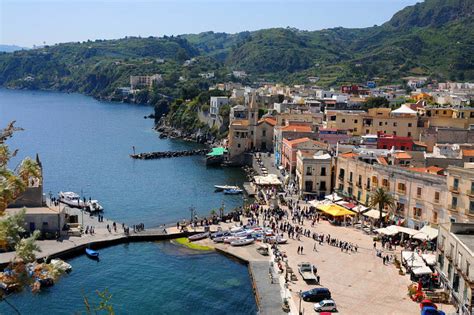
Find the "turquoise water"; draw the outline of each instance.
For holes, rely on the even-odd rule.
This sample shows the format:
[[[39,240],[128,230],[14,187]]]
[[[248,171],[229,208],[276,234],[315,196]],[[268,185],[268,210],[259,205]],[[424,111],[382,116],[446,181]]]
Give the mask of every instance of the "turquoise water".
[[[81,95],[33,91],[13,91],[0,89],[0,128],[13,119],[26,131],[18,132],[9,142],[12,149],[19,148],[19,157],[40,155],[43,164],[45,192],[74,191],[98,199],[105,208],[105,217],[129,224],[142,223],[149,227],[189,217],[189,207],[194,206],[199,214],[208,214],[210,210],[218,208],[223,201],[227,209],[241,205],[241,197],[214,193],[213,184],[241,184],[244,177],[240,168],[207,168],[202,156],[145,161],[139,161],[128,158],[134,145],[138,151],[186,150],[200,145],[180,141],[161,140],[152,129],[154,121],[142,118],[153,111],[150,107],[102,102]],[[101,250],[101,261],[97,263],[83,256],[70,260],[74,271],[59,281],[55,286],[37,295],[33,295],[27,290],[9,298],[22,314],[70,314],[84,311],[83,294],[94,300],[94,291],[108,288],[113,295],[112,301],[117,314],[255,314],[256,307],[246,267],[215,253],[198,253],[164,242],[121,245]],[[0,314],[11,314],[12,310],[0,302]],[[12,164],[12,168],[20,161],[17,157]]]
[[[112,295],[111,303],[118,314],[256,314],[256,307],[246,266],[215,253],[201,253],[176,246],[168,242],[157,243],[133,243],[100,250],[101,259],[99,263],[82,256],[69,261],[73,267],[73,271],[64,277],[54,286],[35,295],[26,290],[19,294],[9,296],[9,301],[23,314],[64,314],[85,313],[84,296],[93,304],[97,303],[98,299],[94,291],[107,289]],[[0,305],[0,314],[15,314],[3,301]]]
[[[131,159],[132,146],[136,147],[137,152],[152,151],[183,150],[198,147],[198,144],[181,141],[159,139],[157,133],[152,130],[153,120],[142,118],[153,111],[152,107],[116,103],[100,102],[84,95],[33,91],[15,91],[0,89],[0,127],[4,127],[10,120],[16,120],[18,125],[26,130],[19,132],[9,141],[10,147],[19,149],[19,157],[40,155],[44,168],[44,187],[46,195],[51,191],[54,195],[61,191],[74,191],[98,199],[105,209],[104,217],[128,224],[145,223],[145,227],[156,226],[165,223],[173,223],[180,219],[190,217],[189,207],[194,206],[199,214],[208,215],[211,209],[218,209],[224,201],[227,210],[242,204],[242,197],[214,193],[213,184],[242,184],[244,176],[242,170],[235,168],[206,168],[204,158],[200,156],[144,161]]]

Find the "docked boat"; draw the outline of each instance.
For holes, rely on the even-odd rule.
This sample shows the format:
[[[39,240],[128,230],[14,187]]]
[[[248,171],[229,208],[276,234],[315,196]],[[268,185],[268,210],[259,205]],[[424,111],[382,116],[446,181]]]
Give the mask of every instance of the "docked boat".
[[[69,273],[70,272],[72,271],[72,266],[64,261],[60,259],[52,259],[50,263],[52,266],[60,271]]]
[[[227,149],[223,147],[215,147],[217,148],[212,148],[211,152],[206,155],[206,165],[210,166],[213,165],[220,165],[224,162],[225,158],[225,154],[227,153]]]
[[[241,189],[237,186],[227,185],[216,185],[214,186],[216,190],[217,191],[221,191],[233,189]]]
[[[77,208],[82,208],[87,205],[86,204],[80,197],[79,195],[73,192],[60,192],[59,195],[59,202],[60,202],[69,206]]]
[[[189,241],[196,241],[209,237],[209,232],[203,232],[205,233],[201,233],[190,236],[188,238]]]
[[[104,210],[104,209],[99,203],[97,200],[90,200],[86,202],[85,210],[89,212],[99,212]]]
[[[87,256],[94,259],[98,259],[99,257],[99,252],[91,249],[90,248],[86,248],[85,251]]]
[[[232,189],[228,189],[224,190],[224,194],[235,195],[240,194],[244,191],[243,190],[239,188],[235,189],[236,188]]]
[[[246,239],[241,239],[235,240],[230,243],[232,247],[233,246],[243,246],[251,244],[255,241],[254,240],[253,238],[244,238]]]

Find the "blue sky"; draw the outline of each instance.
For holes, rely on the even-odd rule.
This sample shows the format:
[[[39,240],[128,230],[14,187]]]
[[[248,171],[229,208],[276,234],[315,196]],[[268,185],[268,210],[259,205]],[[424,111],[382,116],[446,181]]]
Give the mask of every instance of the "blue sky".
[[[14,44],[26,47],[63,42],[119,38],[126,36],[151,36],[174,35],[186,33],[196,33],[204,31],[227,32],[233,33],[247,30],[251,31],[264,28],[289,26],[305,30],[317,30],[325,28],[341,26],[346,27],[365,27],[383,23],[399,10],[420,1],[414,0],[258,0],[154,0],[143,1],[123,0],[81,0],[0,0],[0,44]]]

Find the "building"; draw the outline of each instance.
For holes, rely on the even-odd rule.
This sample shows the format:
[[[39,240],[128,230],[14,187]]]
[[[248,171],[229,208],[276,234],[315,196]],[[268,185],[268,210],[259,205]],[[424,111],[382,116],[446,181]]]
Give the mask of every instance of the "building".
[[[298,150],[297,154],[296,173],[296,182],[301,195],[310,195],[318,198],[322,198],[331,192],[332,156],[325,151],[305,150]]]
[[[130,76],[130,86],[131,90],[133,90],[141,88],[152,88],[153,85],[157,85],[163,81],[161,74],[153,74],[155,75],[147,76]]]
[[[350,136],[346,130],[339,129],[335,128],[320,128],[319,131],[319,140],[323,142],[334,146],[338,143],[343,143],[347,142],[350,138]]]
[[[274,137],[273,141],[275,157],[275,161],[276,165],[282,165],[282,155],[283,139],[286,139],[287,141],[306,137],[312,139],[316,139],[318,134],[314,132],[311,126],[307,125],[294,125],[278,126],[278,117],[277,115],[277,124],[274,129]]]
[[[432,106],[428,107],[420,108],[419,107],[418,112],[424,123],[425,128],[433,127],[456,128],[465,130],[470,128],[470,125],[474,125],[474,108],[470,107],[465,107],[461,106],[455,107]]]
[[[413,151],[413,149],[414,143],[412,138],[410,137],[404,137],[392,135],[388,135],[381,133],[379,133],[377,140],[377,149],[389,149],[394,148],[395,150],[412,151]]]
[[[447,167],[447,171],[448,199],[447,197],[448,205],[448,210],[453,218],[453,222],[470,222],[474,220],[474,163],[466,163],[465,167],[451,166]]]
[[[66,223],[66,219],[65,208],[62,206],[53,207],[43,206],[41,207],[25,207],[26,212],[25,215],[25,230],[27,233],[31,233],[38,229],[41,232],[42,236],[48,239],[54,238],[58,235],[66,233],[62,231],[62,226]],[[24,208],[7,208],[5,212],[8,215],[12,215],[21,211]]]
[[[383,158],[374,154],[373,156],[350,152],[339,155],[336,160],[336,176],[335,189],[341,194],[352,198],[366,205],[369,204],[371,192],[380,187],[385,189],[395,197],[395,206],[392,210],[392,219],[411,228],[420,228],[427,224],[435,226],[440,223],[448,222],[454,219],[451,213],[446,210],[446,177],[428,172],[420,172],[419,168],[412,168],[389,165],[385,163],[377,163]]]
[[[219,115],[219,109],[223,106],[228,104],[230,102],[229,101],[228,97],[224,96],[211,96],[210,101],[210,113],[211,117],[215,117]]]
[[[448,223],[439,225],[438,243],[437,246],[437,260],[436,269],[440,275],[440,279],[445,289],[448,293],[453,303],[459,311],[456,314],[463,314],[467,315],[472,314],[473,310],[474,271],[472,266],[474,265],[474,224],[460,223]]]
[[[327,145],[318,141],[313,140],[307,137],[292,140],[290,139],[284,138],[282,142],[282,154],[281,165],[291,174],[295,173],[297,160],[296,156],[298,150],[314,151],[318,150],[327,149]]]

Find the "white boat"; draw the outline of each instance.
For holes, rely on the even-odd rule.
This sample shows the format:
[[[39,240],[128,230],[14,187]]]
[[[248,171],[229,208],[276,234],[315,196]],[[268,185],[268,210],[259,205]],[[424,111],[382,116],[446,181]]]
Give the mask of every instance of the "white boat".
[[[79,195],[73,192],[60,192],[59,195],[59,200],[60,202],[70,206],[73,207],[79,208],[83,208],[86,204],[80,197]]]
[[[237,186],[225,185],[216,185],[214,186],[217,191],[220,191],[234,189],[241,189]]]
[[[88,200],[90,201],[86,201],[86,210],[90,212],[97,212],[102,211],[105,209],[99,204],[98,200]]]
[[[231,246],[243,246],[251,244],[255,241],[254,240],[253,238],[246,238],[244,239],[240,239],[230,242]]]
[[[210,233],[208,232],[203,232],[205,233],[201,233],[190,236],[188,238],[189,241],[195,241],[203,239],[209,237]]]
[[[68,272],[72,271],[72,266],[64,261],[60,259],[52,259],[50,263],[53,267],[63,272]]]
[[[233,195],[235,195],[243,193],[243,190],[239,188],[235,189],[236,188],[232,189],[226,189],[224,190],[224,194]]]

